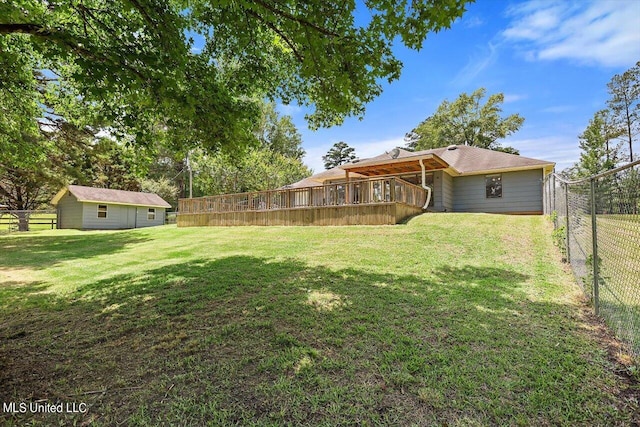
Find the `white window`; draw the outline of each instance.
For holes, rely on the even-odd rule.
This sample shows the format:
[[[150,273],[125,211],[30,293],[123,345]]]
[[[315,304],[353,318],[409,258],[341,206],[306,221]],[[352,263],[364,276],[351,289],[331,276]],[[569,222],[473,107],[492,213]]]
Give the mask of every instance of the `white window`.
[[[97,212],[97,217],[100,218],[107,218],[107,209],[108,209],[107,205],[98,205]]]
[[[150,221],[151,221],[155,220],[155,208],[149,208],[148,211],[147,219]]]

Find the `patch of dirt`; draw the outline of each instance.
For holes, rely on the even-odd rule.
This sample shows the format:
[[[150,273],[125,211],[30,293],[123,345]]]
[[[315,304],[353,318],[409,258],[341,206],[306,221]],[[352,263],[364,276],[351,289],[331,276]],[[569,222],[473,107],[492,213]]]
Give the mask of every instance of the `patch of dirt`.
[[[22,284],[26,283],[33,282],[33,277],[32,279],[33,272],[31,269],[23,268],[13,268],[9,269],[0,267],[0,283],[9,283]]]

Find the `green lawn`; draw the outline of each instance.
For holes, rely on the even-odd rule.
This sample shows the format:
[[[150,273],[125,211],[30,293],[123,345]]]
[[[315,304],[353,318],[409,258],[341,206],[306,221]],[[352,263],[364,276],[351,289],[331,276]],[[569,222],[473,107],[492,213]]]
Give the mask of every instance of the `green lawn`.
[[[87,414],[0,414],[0,423],[55,425],[93,423],[97,425],[435,425],[462,426],[507,425],[626,426],[638,420],[638,386],[619,376],[622,366],[613,364],[594,335],[594,326],[586,321],[578,299],[579,292],[551,243],[551,227],[545,218],[464,214],[426,214],[400,226],[191,228],[162,227],[114,232],[45,231],[0,236],[0,402],[42,402],[89,405]]]

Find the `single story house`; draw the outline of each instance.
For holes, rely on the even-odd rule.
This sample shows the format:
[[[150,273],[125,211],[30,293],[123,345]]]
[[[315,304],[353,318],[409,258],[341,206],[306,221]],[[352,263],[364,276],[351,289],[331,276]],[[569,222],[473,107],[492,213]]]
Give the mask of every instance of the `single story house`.
[[[517,214],[543,214],[543,178],[554,170],[555,163],[476,147],[451,145],[447,147],[415,152],[397,148],[373,158],[353,161],[274,190],[180,199],[177,220],[178,227],[199,226],[275,225],[368,225],[397,224],[425,211],[450,212],[471,212]]]
[[[69,185],[58,192],[52,200],[52,204],[57,207],[57,214],[58,228],[87,229],[127,229],[163,225],[165,221],[166,209],[171,208],[170,204],[156,194],[73,185]]]
[[[289,186],[287,188],[311,187],[362,180],[375,177],[393,176],[413,184],[430,187],[431,192],[428,210],[440,212],[473,212],[519,214],[543,214],[543,178],[554,171],[555,163],[497,151],[470,146],[453,145],[448,147],[412,152],[399,148],[369,159],[357,160],[311,176]]]

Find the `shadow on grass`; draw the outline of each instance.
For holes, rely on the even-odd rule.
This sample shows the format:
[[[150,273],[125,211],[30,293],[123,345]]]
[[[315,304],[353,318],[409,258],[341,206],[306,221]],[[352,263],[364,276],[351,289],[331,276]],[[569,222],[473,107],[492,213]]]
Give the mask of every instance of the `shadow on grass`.
[[[68,236],[62,236],[53,234],[44,236],[8,236],[0,239],[0,252],[2,256],[0,260],[0,266],[23,267],[39,267],[52,265],[62,261],[88,258],[118,252],[128,245],[148,241],[148,238],[134,234],[129,230],[101,233],[91,233]]]
[[[29,420],[43,423],[93,421],[99,424],[153,425],[162,422],[181,425],[232,424],[280,425],[285,424],[448,424],[567,424],[591,420],[619,420],[629,416],[612,405],[613,397],[602,389],[602,371],[591,369],[589,358],[597,353],[578,331],[566,307],[557,304],[529,302],[520,287],[529,277],[508,269],[466,266],[444,268],[424,276],[371,273],[364,268],[336,270],[309,266],[294,260],[279,262],[244,255],[212,260],[202,260],[168,266],[138,274],[121,275],[83,287],[69,299],[49,300],[32,289],[32,298],[43,298],[34,308],[13,307],[10,317],[0,318],[0,401],[84,402],[90,405],[88,414],[0,414],[0,420],[18,424]]]

